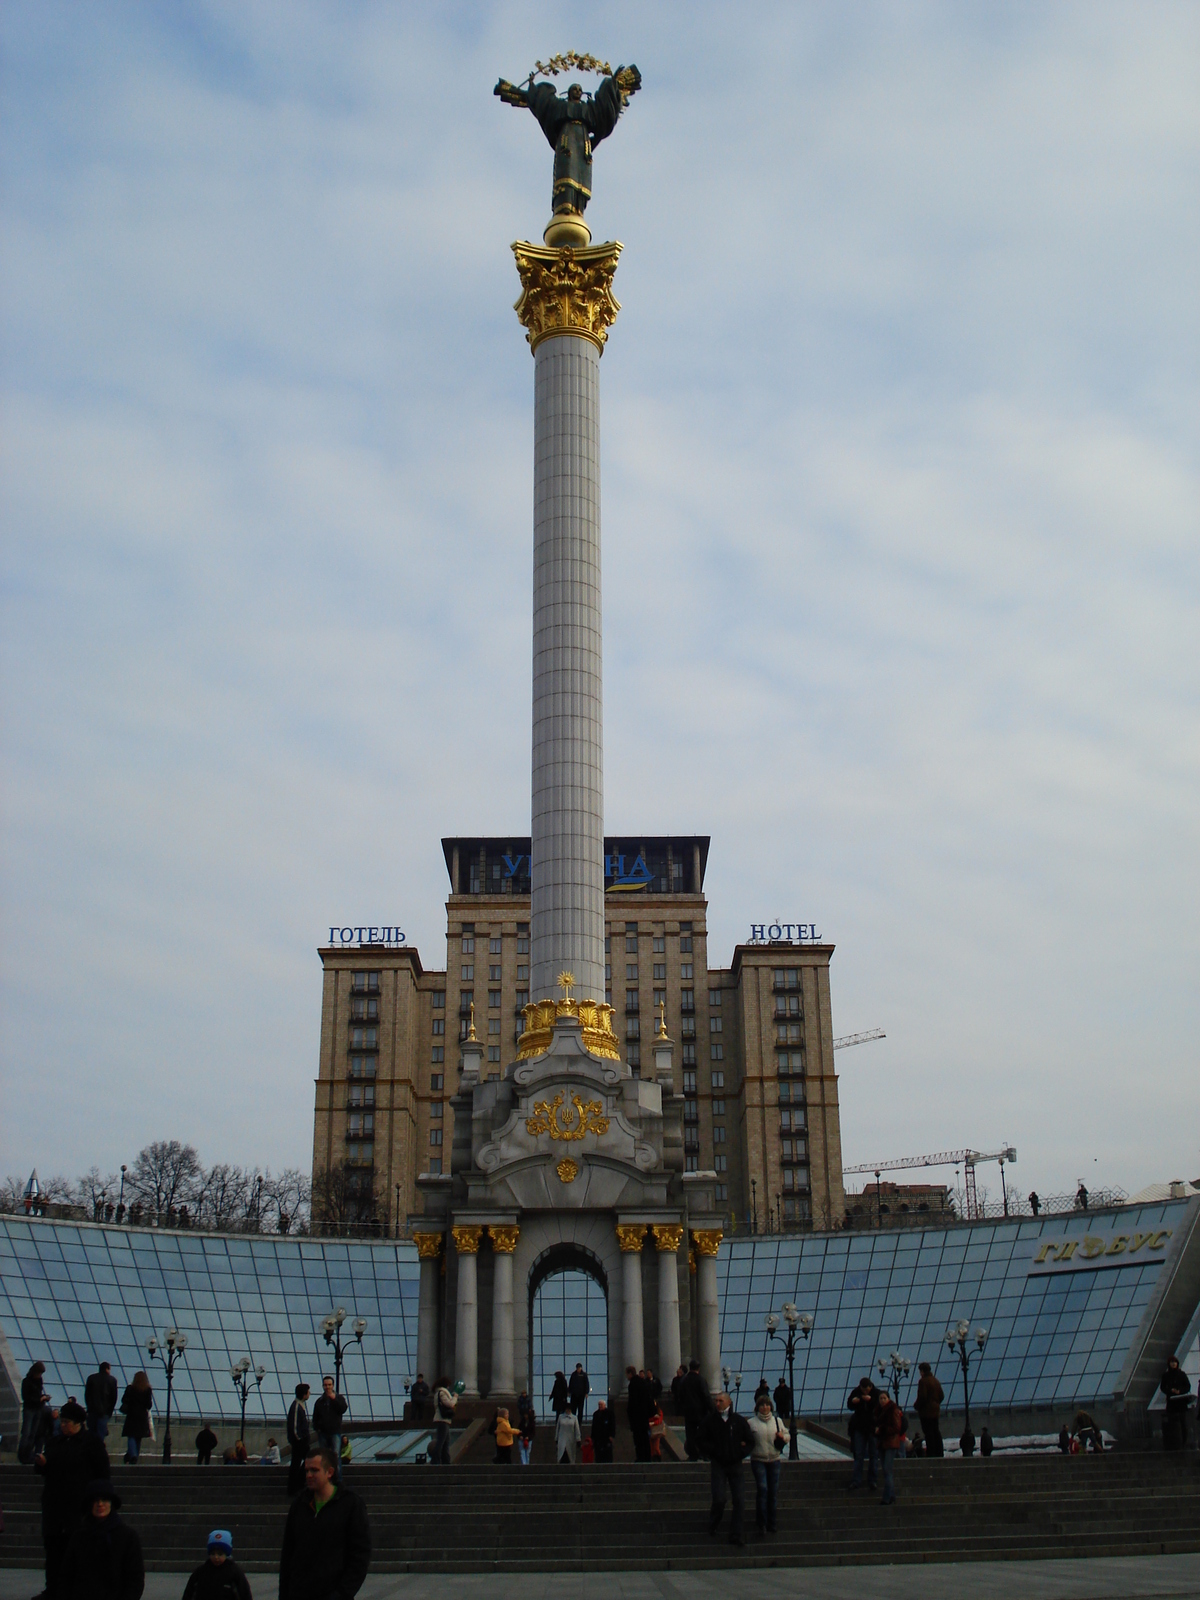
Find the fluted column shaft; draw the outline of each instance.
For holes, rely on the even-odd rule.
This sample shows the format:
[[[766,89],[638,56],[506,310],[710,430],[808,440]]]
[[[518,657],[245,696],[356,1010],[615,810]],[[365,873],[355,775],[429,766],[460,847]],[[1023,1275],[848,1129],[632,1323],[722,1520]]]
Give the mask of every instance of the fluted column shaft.
[[[662,1381],[668,1385],[681,1363],[681,1349],[677,1254],[683,1231],[681,1227],[667,1226],[654,1226],[653,1233],[658,1254],[659,1281],[658,1286],[659,1364]]]
[[[417,1240],[421,1254],[420,1263],[417,1358],[417,1373],[423,1373],[431,1387],[436,1384],[439,1367],[438,1313],[441,1261],[441,1237],[434,1235],[421,1235]]]
[[[713,1393],[718,1393],[722,1389],[720,1335],[720,1313],[717,1285],[716,1257],[721,1238],[720,1232],[695,1232],[694,1239],[697,1265],[698,1357],[703,1375]]]
[[[632,1224],[618,1224],[616,1230],[622,1253],[623,1281],[623,1334],[624,1364],[640,1371],[644,1368],[644,1312],[643,1308],[641,1250],[647,1231],[646,1225]]]
[[[458,1281],[456,1339],[456,1354],[457,1376],[464,1382],[464,1394],[478,1396],[478,1354],[477,1251],[481,1227],[457,1227],[452,1230],[458,1255]]]
[[[490,1394],[498,1396],[511,1396],[515,1394],[513,1295],[513,1254],[519,1233],[517,1227],[489,1226],[493,1249],[493,1274],[492,1365]]]

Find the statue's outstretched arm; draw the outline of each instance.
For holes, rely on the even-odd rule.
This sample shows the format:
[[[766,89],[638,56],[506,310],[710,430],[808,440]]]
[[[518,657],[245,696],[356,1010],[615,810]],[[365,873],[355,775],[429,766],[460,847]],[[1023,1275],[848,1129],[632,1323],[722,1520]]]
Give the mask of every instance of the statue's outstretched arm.
[[[529,107],[528,91],[513,84],[507,80],[501,78],[492,92],[506,103],[520,107]]]
[[[589,115],[588,119],[593,145],[605,138],[611,133],[631,95],[641,87],[641,75],[636,66],[618,68],[612,76],[603,80],[589,106]]]

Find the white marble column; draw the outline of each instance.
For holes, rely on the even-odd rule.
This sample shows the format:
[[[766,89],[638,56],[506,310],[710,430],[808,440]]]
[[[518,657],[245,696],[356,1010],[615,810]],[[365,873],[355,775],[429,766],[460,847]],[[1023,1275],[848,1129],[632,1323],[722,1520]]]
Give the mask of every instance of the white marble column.
[[[695,1230],[692,1235],[697,1267],[698,1331],[698,1355],[702,1374],[714,1394],[722,1390],[720,1336],[720,1317],[717,1285],[716,1260],[723,1234],[720,1230]]]
[[[464,1382],[464,1394],[474,1397],[478,1395],[477,1253],[482,1230],[480,1226],[463,1225],[451,1228],[457,1253],[458,1287],[456,1333],[456,1376]]]
[[[423,1374],[431,1389],[436,1386],[439,1370],[438,1307],[443,1236],[439,1233],[414,1232],[413,1237],[418,1247],[420,1262],[417,1359],[416,1371]]]
[[[493,1291],[491,1396],[515,1397],[513,1303],[513,1254],[520,1233],[517,1226],[489,1225],[488,1231],[493,1250]]]
[[[533,688],[531,842],[531,998],[553,997],[559,972],[571,970],[579,997],[604,1000],[604,915],[599,350],[594,341],[574,333],[542,338],[535,348]]]
[[[682,1225],[653,1225],[652,1230],[658,1254],[659,1277],[658,1294],[659,1359],[660,1371],[658,1375],[666,1387],[681,1364],[681,1350],[677,1254],[683,1235]]]
[[[648,1229],[643,1224],[617,1224],[616,1231],[622,1254],[623,1276],[623,1330],[624,1364],[641,1371],[645,1365],[644,1352],[644,1314],[643,1310],[641,1249]]]

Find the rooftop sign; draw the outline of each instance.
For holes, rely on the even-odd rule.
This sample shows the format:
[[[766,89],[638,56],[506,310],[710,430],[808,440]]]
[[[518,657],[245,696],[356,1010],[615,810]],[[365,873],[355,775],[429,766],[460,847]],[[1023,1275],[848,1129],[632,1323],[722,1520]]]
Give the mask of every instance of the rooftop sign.
[[[353,947],[383,946],[398,947],[406,944],[406,936],[401,928],[390,926],[331,926],[329,930],[329,944]]]
[[[813,923],[796,923],[784,924],[777,921],[770,924],[752,924],[748,943],[754,944],[802,943],[820,943],[822,938]]]
[[[1027,1269],[1030,1275],[1078,1270],[1140,1265],[1162,1259],[1161,1253],[1172,1234],[1171,1228],[1147,1231],[1040,1240]]]

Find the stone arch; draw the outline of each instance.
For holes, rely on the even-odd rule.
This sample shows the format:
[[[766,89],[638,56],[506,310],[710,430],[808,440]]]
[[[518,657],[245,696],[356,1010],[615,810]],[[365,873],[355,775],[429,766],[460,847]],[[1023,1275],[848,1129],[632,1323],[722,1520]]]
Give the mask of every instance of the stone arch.
[[[542,1250],[532,1263],[527,1274],[526,1305],[526,1377],[533,1391],[534,1309],[538,1291],[548,1279],[565,1272],[580,1272],[591,1278],[603,1292],[607,1308],[611,1311],[609,1280],[608,1273],[601,1258],[585,1246],[572,1240],[559,1240]],[[608,1319],[609,1324],[607,1344],[611,1341],[611,1314]],[[607,1355],[611,1369],[612,1353],[611,1344]],[[600,1375],[592,1373],[594,1388]]]

